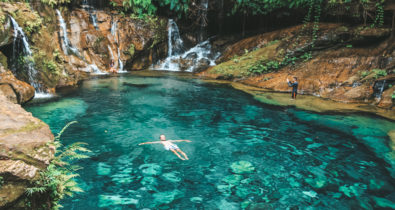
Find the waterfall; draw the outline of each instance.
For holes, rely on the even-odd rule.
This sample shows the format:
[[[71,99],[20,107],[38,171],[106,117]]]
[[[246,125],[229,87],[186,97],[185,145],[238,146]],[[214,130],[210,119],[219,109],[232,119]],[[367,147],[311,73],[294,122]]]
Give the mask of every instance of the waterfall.
[[[114,38],[114,40],[117,45],[117,49],[118,63],[118,73],[125,73],[123,63],[121,59],[121,55],[119,47],[120,42],[119,44],[117,35],[117,28],[118,22],[117,20],[113,20],[111,23],[111,30],[110,28],[111,33]]]
[[[386,85],[386,81],[385,79],[383,80],[376,81],[373,87],[374,95],[376,99],[381,99],[381,97]]]
[[[107,46],[111,56],[111,59],[114,60],[114,55],[110,46],[109,45]]]
[[[168,24],[168,56],[174,56],[178,55],[183,52],[183,48],[184,48],[182,39],[181,39],[178,27],[176,23],[173,19],[169,19]]]
[[[179,30],[176,23],[171,19],[169,19],[168,26],[168,56],[165,60],[161,61],[156,65],[151,68],[154,70],[181,71],[193,72],[201,67],[208,66],[206,67],[215,65],[215,60],[219,57],[220,53],[213,53],[211,49],[211,45],[209,39],[199,43],[195,46],[185,52],[184,49],[183,42],[180,36]]]
[[[60,11],[58,10],[56,10],[57,16],[58,14],[60,28],[63,29],[60,31],[64,34],[60,35],[63,42],[62,48],[65,54],[68,55],[69,55],[69,51],[70,52],[74,54],[79,57],[80,57],[78,49],[77,49],[71,45],[69,39],[68,40],[67,30],[67,26],[64,20]]]
[[[100,29],[99,28],[98,26],[96,14],[89,12],[91,21],[92,21],[92,23],[96,30]]]
[[[118,21],[112,21],[111,24],[111,30],[110,30],[113,37],[114,35],[114,39],[116,37],[117,27],[117,25]]]
[[[197,39],[198,39],[198,42],[201,42],[205,40],[206,39],[206,35],[207,19],[208,1],[209,0],[201,0],[200,3],[200,12],[199,10],[200,16],[200,28]]]
[[[29,45],[27,36],[25,34],[22,29],[18,24],[13,17],[9,16],[10,19],[12,23],[14,30],[13,51],[13,58],[12,58],[14,62],[18,62],[17,53],[19,49],[20,40],[22,44],[22,55],[24,56],[23,63],[23,68],[27,71],[28,81],[35,89],[37,94],[38,93],[43,92],[43,89],[41,85],[37,82],[38,80],[37,76],[37,71],[34,67],[34,61],[32,56],[32,52]],[[15,75],[17,72],[17,66],[13,65],[13,71]]]
[[[119,71],[117,72],[126,72],[123,70],[124,66],[123,68],[123,63],[121,59],[121,56],[119,46],[118,48],[118,61]]]
[[[97,66],[97,65],[94,64],[90,64],[89,67],[92,71],[93,74],[100,75],[109,74],[106,72],[104,72],[100,70]]]

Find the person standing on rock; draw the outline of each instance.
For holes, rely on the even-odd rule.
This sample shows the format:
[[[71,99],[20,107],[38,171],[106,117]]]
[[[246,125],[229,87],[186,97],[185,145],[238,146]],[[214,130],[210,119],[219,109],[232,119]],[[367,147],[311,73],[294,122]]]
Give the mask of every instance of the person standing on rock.
[[[287,82],[289,87],[292,87],[292,94],[291,96],[293,100],[296,99],[297,94],[298,84],[297,77],[293,77],[294,81],[293,79],[293,82],[289,81],[288,77],[287,80]]]
[[[164,148],[171,151],[176,155],[182,160],[189,160],[188,156],[181,150],[179,148],[177,145],[172,143],[173,142],[192,142],[189,140],[166,140],[166,138],[164,134],[160,135],[160,141],[151,142],[147,142],[141,143],[138,145],[150,144],[154,144],[159,143],[163,144]],[[179,154],[181,154],[185,157],[183,157]]]

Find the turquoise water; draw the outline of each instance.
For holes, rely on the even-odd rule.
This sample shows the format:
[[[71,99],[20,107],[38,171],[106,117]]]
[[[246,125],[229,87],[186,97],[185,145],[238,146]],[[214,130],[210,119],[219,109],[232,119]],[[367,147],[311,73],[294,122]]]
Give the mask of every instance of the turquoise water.
[[[78,120],[63,135],[63,144],[68,144],[78,141],[88,142],[92,157],[80,162],[82,168],[78,180],[85,192],[63,200],[62,205],[67,209],[220,209],[226,210],[247,208],[254,209],[370,209],[394,205],[395,197],[394,180],[391,176],[391,166],[380,158],[373,146],[369,148],[363,138],[378,141],[379,152],[388,153],[388,131],[394,128],[394,122],[363,116],[320,115],[290,108],[270,106],[258,102],[249,95],[225,85],[212,84],[197,80],[168,77],[115,77],[86,81],[78,91],[50,102],[29,105],[25,108],[50,125],[53,132],[57,133],[68,122]],[[190,161],[182,161],[159,145],[137,145],[142,142],[158,140],[159,134],[165,134],[168,139],[190,139],[192,143],[176,143],[189,157]]]

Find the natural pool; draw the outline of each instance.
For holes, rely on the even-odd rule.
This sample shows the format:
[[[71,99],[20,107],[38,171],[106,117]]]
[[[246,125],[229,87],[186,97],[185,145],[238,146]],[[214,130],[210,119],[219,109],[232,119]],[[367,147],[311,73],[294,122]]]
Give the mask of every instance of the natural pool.
[[[86,81],[78,91],[50,102],[28,105],[26,109],[50,125],[53,132],[57,133],[68,122],[78,120],[63,135],[63,143],[68,144],[78,141],[88,142],[92,158],[79,162],[82,167],[78,180],[85,192],[63,201],[64,209],[144,209],[222,209],[226,210],[247,208],[256,209],[309,209],[369,209],[394,205],[395,197],[395,184],[390,172],[392,168],[361,142],[361,138],[379,142],[378,150],[384,154],[389,152],[387,147],[379,146],[388,143],[387,133],[395,124],[386,120],[356,115],[320,115],[291,108],[266,105],[255,100],[252,96],[222,84],[214,84],[198,80],[169,77],[129,77],[125,76]],[[160,134],[164,134],[170,139],[190,139],[193,143],[177,143],[190,157],[190,161],[182,161],[159,145],[137,146],[143,141],[157,141]]]

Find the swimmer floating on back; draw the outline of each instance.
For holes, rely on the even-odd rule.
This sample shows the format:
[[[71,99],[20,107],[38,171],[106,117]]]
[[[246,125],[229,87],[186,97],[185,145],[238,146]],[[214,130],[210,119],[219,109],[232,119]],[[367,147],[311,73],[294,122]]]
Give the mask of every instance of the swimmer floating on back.
[[[160,135],[160,141],[151,142],[147,142],[141,143],[138,145],[150,144],[154,144],[159,143],[163,144],[164,148],[171,151],[176,155],[182,160],[189,160],[189,159],[185,153],[181,150],[179,148],[177,145],[172,143],[173,142],[184,142],[182,141],[188,142],[192,142],[189,140],[166,140],[166,138],[164,134]],[[183,157],[180,155],[181,154],[185,157]]]

